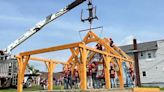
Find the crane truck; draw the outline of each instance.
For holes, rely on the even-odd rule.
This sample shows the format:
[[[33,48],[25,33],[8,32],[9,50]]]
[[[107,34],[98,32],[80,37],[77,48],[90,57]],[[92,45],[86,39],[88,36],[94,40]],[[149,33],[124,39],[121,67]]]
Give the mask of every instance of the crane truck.
[[[43,20],[39,22],[33,27],[30,29],[24,34],[19,38],[9,45],[4,50],[0,50],[0,88],[3,88],[12,86],[16,86],[17,84],[17,71],[18,69],[17,60],[11,53],[11,51],[29,38],[36,33],[41,30],[44,26],[61,16],[77,6],[81,4],[85,1],[87,0],[76,0],[70,4],[57,12],[58,13],[53,13],[48,16]],[[28,76],[31,74],[30,73],[26,73],[25,76],[24,82],[24,86],[28,87],[32,86],[31,85],[32,76]]]

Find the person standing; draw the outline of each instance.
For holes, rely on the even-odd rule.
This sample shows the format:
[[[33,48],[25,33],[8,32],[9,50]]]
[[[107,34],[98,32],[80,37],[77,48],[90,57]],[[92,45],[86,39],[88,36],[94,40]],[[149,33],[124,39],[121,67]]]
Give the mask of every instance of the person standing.
[[[92,78],[92,64],[90,64],[86,67],[88,68],[87,75],[87,84],[88,88],[93,88],[92,83],[93,85]]]
[[[114,88],[115,86],[115,71],[113,67],[114,66],[111,66],[110,73],[110,78],[111,84],[111,88]]]
[[[72,89],[72,78],[71,67],[69,67],[68,70],[68,83],[70,88]]]
[[[67,70],[64,70],[64,89],[68,89],[68,75],[67,72],[68,74]]]
[[[130,86],[133,86],[134,84],[134,78],[135,80],[134,72],[132,67],[129,68],[130,80]]]
[[[94,62],[92,64],[92,76],[93,84],[93,88],[98,88],[97,85],[97,80],[96,76],[97,72],[97,64],[98,63]]]
[[[79,88],[79,84],[80,80],[78,71],[75,67],[74,72],[74,82],[75,88]]]
[[[99,64],[98,67],[96,78],[97,78],[97,84],[98,82],[97,86],[98,88],[102,88],[103,87],[104,77],[104,72],[103,65]]]

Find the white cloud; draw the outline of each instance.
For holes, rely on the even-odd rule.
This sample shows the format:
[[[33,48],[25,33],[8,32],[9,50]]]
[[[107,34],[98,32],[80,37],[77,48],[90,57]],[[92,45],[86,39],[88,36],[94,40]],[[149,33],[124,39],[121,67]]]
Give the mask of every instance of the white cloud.
[[[120,42],[118,45],[120,46],[125,45],[133,44],[133,39],[137,39],[137,43],[143,42],[141,41],[136,38],[135,37],[135,36],[131,34],[132,35],[127,36],[121,41]]]
[[[134,43],[133,42],[134,37],[135,39],[134,35],[131,35],[127,36],[121,41],[119,45],[126,45]]]

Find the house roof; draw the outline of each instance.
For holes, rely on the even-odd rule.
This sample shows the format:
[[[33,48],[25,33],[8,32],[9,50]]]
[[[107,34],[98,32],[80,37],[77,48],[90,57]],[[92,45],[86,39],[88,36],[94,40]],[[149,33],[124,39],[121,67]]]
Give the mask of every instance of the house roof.
[[[140,52],[143,51],[156,50],[158,48],[157,43],[157,41],[149,41],[151,42],[138,43],[137,48],[139,49],[136,51]],[[132,53],[134,51],[133,46],[133,44],[129,44],[131,45],[118,46],[125,52],[128,53]]]

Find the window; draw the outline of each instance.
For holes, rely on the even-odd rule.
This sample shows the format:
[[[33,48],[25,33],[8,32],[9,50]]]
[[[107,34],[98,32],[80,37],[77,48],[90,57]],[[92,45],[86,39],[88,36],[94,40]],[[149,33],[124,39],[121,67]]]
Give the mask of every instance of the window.
[[[143,50],[141,53],[140,51],[138,55],[139,59],[145,59],[146,57],[145,52]]]
[[[148,58],[152,58],[152,57],[151,53],[148,53]]]
[[[143,71],[142,73],[145,78],[146,75],[146,71]]]
[[[145,55],[147,59],[152,60],[152,59],[156,58],[156,50],[150,50],[152,51],[148,50],[150,51],[146,51],[146,55]]]
[[[143,52],[141,52],[141,58],[143,56]]]

